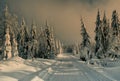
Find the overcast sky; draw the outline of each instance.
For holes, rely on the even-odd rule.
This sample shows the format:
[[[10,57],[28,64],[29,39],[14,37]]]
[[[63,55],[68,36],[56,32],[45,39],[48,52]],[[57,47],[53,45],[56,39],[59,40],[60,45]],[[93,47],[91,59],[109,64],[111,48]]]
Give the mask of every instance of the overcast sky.
[[[79,42],[81,41],[80,30],[80,19],[82,15],[83,19],[83,20],[85,24],[87,30],[90,36],[92,41],[94,40],[94,33],[95,25],[97,10],[99,9],[101,13],[101,18],[102,16],[104,11],[106,11],[107,16],[111,21],[111,15],[113,10],[116,9],[120,14],[120,0],[0,0],[0,7],[5,3],[7,3],[10,9],[10,12],[12,12],[18,15],[20,19],[21,16],[25,17],[27,22],[29,26],[31,21],[32,23],[32,18],[34,18],[37,23],[41,26],[44,24],[46,19],[47,19],[49,24],[52,26],[54,26],[55,32],[55,36],[59,39],[66,43],[70,43]]]

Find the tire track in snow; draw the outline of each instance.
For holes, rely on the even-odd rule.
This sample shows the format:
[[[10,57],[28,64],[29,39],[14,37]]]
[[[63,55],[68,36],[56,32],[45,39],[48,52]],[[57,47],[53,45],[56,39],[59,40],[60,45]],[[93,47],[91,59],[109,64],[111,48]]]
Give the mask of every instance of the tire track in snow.
[[[54,77],[53,78],[54,75],[57,71],[59,69],[58,66],[62,65],[63,61],[62,63],[62,60],[60,60],[58,61],[57,59],[57,63],[53,66],[50,68],[54,69],[52,73],[50,75],[45,81],[52,81]]]
[[[66,78],[67,80],[66,81],[67,81],[67,80],[69,81],[74,81],[73,79],[71,79],[73,77],[74,78],[76,77],[76,80],[75,81],[80,81],[81,80],[81,81],[92,81],[92,80],[89,80],[89,78],[88,77],[85,77],[86,73],[83,73],[83,72],[79,71],[79,68],[76,67],[76,63],[74,63],[74,60],[77,60],[72,58],[72,56],[69,55],[69,58],[63,58],[61,59],[61,63],[59,64],[59,66],[56,66],[57,68],[55,72],[57,73],[57,71],[60,71],[60,72],[58,72],[58,77],[55,77],[54,73],[53,76],[52,75],[50,80],[45,80],[45,81],[58,81],[60,76],[61,77],[60,81],[64,81],[64,80],[62,80],[62,78],[65,79]],[[69,74],[66,74],[66,72],[65,71],[67,71]],[[77,75],[74,75],[75,73],[77,73]],[[69,71],[72,71],[72,74]],[[64,68],[60,68],[60,67],[64,67]],[[64,76],[64,75],[67,75],[67,76]],[[66,66],[67,68],[65,68]],[[74,70],[75,68],[76,70]],[[71,75],[72,77],[70,77]],[[80,77],[82,78],[80,79]],[[62,64],[64,64],[62,65]],[[70,70],[68,71],[68,70]],[[59,75],[59,74],[61,74]],[[85,78],[83,79],[83,78]],[[69,62],[68,61],[69,61]],[[69,67],[70,66],[70,67]],[[64,70],[65,70],[65,71]],[[79,71],[79,72],[78,71]],[[73,75],[73,76],[72,76]],[[62,76],[62,77],[61,77]],[[70,77],[70,78],[69,77]],[[57,78],[57,79],[56,79]],[[68,80],[69,79],[69,80]]]
[[[80,64],[78,63],[77,62],[77,58],[75,58],[72,54],[71,57],[73,60],[74,58],[73,63],[77,69],[78,68],[80,70],[79,74],[83,77],[84,77],[84,81],[95,81],[86,75],[89,74],[83,70],[85,69],[83,67],[82,69],[76,65]]]
[[[23,79],[19,80],[20,81],[32,81],[30,80],[37,81],[42,81],[42,80],[44,81],[58,81],[58,79],[56,78],[60,77],[58,78],[63,78],[63,79],[67,78],[69,80],[67,81],[114,81],[101,74],[93,69],[82,63],[78,62],[77,58],[72,55],[67,56],[70,58],[61,58],[59,61],[57,58],[56,62],[49,66],[39,71],[33,73],[29,75],[24,77]],[[68,73],[71,73],[68,71],[72,71],[72,74],[74,70],[71,69],[78,69],[77,71],[75,70],[75,72],[80,71],[78,72],[79,74],[74,76],[71,75],[72,77],[71,77],[68,75],[67,76],[67,77],[63,75],[66,75],[65,72],[66,74],[66,70]],[[58,77],[55,77],[55,73],[61,73],[61,75],[58,75]],[[78,78],[75,80],[71,80],[71,78],[72,78],[73,76],[73,78]],[[71,66],[70,67],[71,63],[73,65],[72,68],[70,68]],[[35,78],[37,78],[37,80],[32,80]],[[68,69],[70,69],[72,70],[67,70]],[[59,80],[63,81],[61,79]],[[39,79],[43,79],[41,80]]]
[[[57,62],[58,61],[55,62],[51,65],[50,65],[45,68],[43,68],[43,69],[33,73],[28,75],[23,78],[18,80],[19,81],[32,81],[32,78],[33,80],[36,76],[39,77],[40,73],[42,74],[43,72],[43,76],[45,76],[44,73],[46,73],[46,70],[51,67],[55,65]],[[41,77],[40,76],[40,78],[41,78]],[[36,81],[36,80],[35,79],[35,81]],[[41,81],[41,80],[40,79],[40,81]]]
[[[89,80],[90,81],[114,81],[114,80],[109,78],[105,76],[93,69],[84,64],[79,62],[76,60],[75,61],[75,63],[81,65],[76,67],[80,68],[83,73]],[[73,56],[72,56],[74,60],[76,58]]]

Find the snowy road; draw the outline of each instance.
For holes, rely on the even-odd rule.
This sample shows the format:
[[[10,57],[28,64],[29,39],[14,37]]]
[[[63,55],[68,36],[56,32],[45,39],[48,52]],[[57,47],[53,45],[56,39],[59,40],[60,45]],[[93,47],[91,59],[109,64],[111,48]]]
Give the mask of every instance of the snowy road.
[[[46,81],[113,81],[104,76],[92,69],[88,67],[77,59],[73,56],[71,55],[64,54],[63,57],[59,58],[58,57],[58,61],[61,61],[57,63],[58,64],[52,67],[53,72],[54,73],[50,74],[50,78],[49,76]]]
[[[114,81],[112,80],[111,80],[103,75],[97,72],[86,65],[78,60],[77,58],[69,54],[63,54],[59,56],[56,60],[56,62],[52,65],[48,67],[41,71],[36,72],[27,76],[23,79],[19,80],[20,81],[31,81],[29,80],[34,81]]]

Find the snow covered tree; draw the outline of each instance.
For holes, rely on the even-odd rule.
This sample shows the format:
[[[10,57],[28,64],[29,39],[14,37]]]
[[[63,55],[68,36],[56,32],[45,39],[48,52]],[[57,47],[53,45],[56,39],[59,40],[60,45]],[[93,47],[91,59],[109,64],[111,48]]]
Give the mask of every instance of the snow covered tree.
[[[1,45],[3,49],[3,59],[8,59],[12,57],[12,52],[11,54],[12,49],[11,44],[11,39],[10,32],[12,23],[11,18],[11,14],[9,13],[8,6],[6,5],[2,14],[0,26],[1,26],[0,31],[0,38],[2,38],[1,41]]]
[[[58,46],[59,44],[59,54],[62,54],[63,52],[63,45],[59,39]]]
[[[55,51],[56,55],[58,54],[61,54],[63,51],[63,49],[61,41],[56,39],[55,42],[55,49],[56,53]]]
[[[113,30],[113,34],[114,36],[118,36],[119,32],[119,23],[120,25],[119,21],[118,14],[116,10],[114,10],[112,14],[112,20],[111,18],[112,21],[111,26]]]
[[[31,50],[34,57],[37,57],[38,55],[37,56],[38,52],[38,47],[37,34],[36,27],[34,22],[33,20],[31,27],[31,33],[30,31],[31,35],[31,38],[32,46]]]
[[[47,58],[51,57],[50,56],[51,48],[51,42],[50,33],[50,29],[47,23],[47,20],[46,22],[46,27],[45,32],[47,43],[47,51],[46,49],[47,53]]]
[[[24,19],[22,19],[20,27],[19,33],[17,37],[18,42],[19,46],[19,56],[22,57],[23,57],[24,51],[24,40],[25,42],[24,37],[24,31],[25,33],[24,29],[25,23]]]
[[[114,43],[114,41],[115,41],[119,43],[120,41],[119,40],[120,34],[119,30],[120,32],[120,24],[117,11],[115,9],[112,14],[112,18],[111,21],[112,19],[111,27],[112,31],[112,35],[111,38],[112,36],[112,41],[110,41]]]
[[[0,44],[1,42],[0,46],[1,46],[6,49],[3,49],[3,51],[8,48],[10,48],[11,52],[13,52],[13,51],[12,47],[14,43],[13,44],[13,39],[15,39],[17,34],[17,31],[13,29],[17,29],[18,25],[18,23],[17,16],[11,14],[8,9],[8,6],[6,5],[1,15],[0,20]],[[9,58],[13,56],[12,53],[8,52],[11,54],[8,55],[6,51],[7,57],[8,58]],[[9,45],[8,47],[6,43],[8,43],[10,44]],[[10,38],[10,40],[8,38],[7,40],[6,36]],[[9,43],[8,40],[9,40],[11,42]]]
[[[54,35],[54,31],[53,27],[50,27],[50,31],[51,35],[50,37],[51,41],[51,51],[52,55],[51,58],[54,58],[55,54],[55,40]],[[59,43],[60,45],[60,40]]]
[[[82,41],[80,49],[81,50],[80,53],[81,51],[80,55],[80,59],[85,60],[85,61],[89,59],[90,57],[90,43],[89,36],[85,28],[85,26],[81,18],[81,29]]]
[[[19,56],[26,59],[27,57],[28,45],[29,39],[29,35],[28,31],[24,18],[22,18],[22,21],[20,26],[20,30],[18,35],[17,38],[19,42],[18,41],[19,45]]]
[[[9,27],[7,26],[11,27],[12,22],[11,21],[11,14],[9,13],[8,6],[6,5],[0,18],[1,22],[0,23],[0,36],[1,40],[0,38],[1,41],[0,42],[2,47],[4,40],[4,36],[6,32],[6,27]]]
[[[46,20],[46,27],[45,32],[47,44],[47,58],[54,58],[55,56],[55,42],[53,33],[53,29],[51,29],[48,25]]]
[[[14,33],[15,38],[17,38],[19,31],[19,27],[18,29],[19,26],[18,19],[17,15],[13,14],[11,19],[12,23],[11,27],[12,25],[11,29],[13,33],[12,34]],[[13,38],[12,37],[12,39],[13,39]]]
[[[102,45],[103,41],[103,37],[102,26],[102,22],[100,18],[100,14],[99,9],[97,15],[96,23],[95,36],[95,43],[96,41],[95,48],[95,56],[99,58],[101,58],[101,57],[103,53],[103,43]]]
[[[79,54],[80,49],[79,48],[79,44],[77,43],[76,42],[73,46],[73,54]]]
[[[110,38],[110,44],[108,53],[109,57],[113,58],[114,59],[118,57],[119,56],[120,48],[120,39],[119,41],[120,35],[120,31],[119,33],[120,29],[120,24],[117,11],[115,9],[112,14],[112,20],[111,18],[112,22],[111,25],[111,30],[112,34],[110,36],[111,40]]]
[[[102,50],[104,54],[106,53],[109,47],[109,36],[110,38],[109,33],[109,21],[107,20],[105,12],[104,13],[104,14],[102,22],[102,39],[101,37],[102,41],[101,41],[103,49]]]
[[[6,60],[12,57],[12,52],[11,54],[12,49],[10,40],[10,36],[9,32],[10,34],[9,30],[10,32],[8,24],[5,31],[5,41],[4,39],[5,43],[4,41],[3,52],[3,59],[5,60],[6,58]]]
[[[31,30],[31,35],[32,39],[37,39],[37,35],[36,26],[34,21],[32,21]]]
[[[99,44],[99,40],[100,38],[98,32],[100,30],[97,30],[101,28],[99,28],[101,23],[100,17],[100,13],[99,10],[98,10],[96,22],[96,26],[95,33],[96,33],[95,38],[96,45],[95,48],[95,54],[96,54],[98,50],[100,45]]]
[[[6,5],[2,14],[0,18],[0,22],[1,20],[0,25],[1,26],[0,29],[1,34],[0,32],[0,38],[3,38],[5,30],[5,23],[8,23],[10,26],[10,30],[11,40],[14,38],[12,38],[13,36],[12,37],[13,33],[15,33],[15,37],[17,37],[18,31],[18,20],[16,15],[12,15],[9,11],[8,6]],[[11,42],[12,42],[13,41],[11,41]]]
[[[59,50],[58,39],[55,39],[55,54],[59,54],[59,51],[58,48]]]
[[[40,29],[40,34],[38,38],[39,38],[39,56],[37,57],[46,58],[47,58],[47,40],[46,36],[45,29],[44,30],[42,26]]]
[[[13,58],[14,56],[18,56],[18,44],[16,38],[14,37],[12,41],[12,54]]]

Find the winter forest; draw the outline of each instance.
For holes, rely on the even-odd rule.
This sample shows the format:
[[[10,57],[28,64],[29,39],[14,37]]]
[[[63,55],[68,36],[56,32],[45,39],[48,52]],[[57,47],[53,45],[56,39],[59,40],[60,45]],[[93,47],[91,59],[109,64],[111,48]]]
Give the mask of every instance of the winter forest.
[[[22,18],[21,19],[20,25],[19,23],[16,15],[11,14],[7,5],[6,5],[2,13],[1,18],[0,27],[1,25],[1,40],[1,59],[8,59],[15,56],[19,56],[25,59],[30,58],[32,59],[37,57],[40,58],[53,58],[58,54],[62,52],[62,44],[59,39],[55,39],[54,34],[54,28],[49,26],[46,19],[45,28],[41,27],[38,29],[34,20],[30,20],[32,21],[31,27],[28,28],[28,27],[25,22],[25,20],[26,19]],[[105,58],[118,59],[119,57],[119,38],[120,34],[119,29],[120,24],[117,11],[115,9],[112,14],[111,22],[110,24],[108,17],[107,19],[105,11],[104,14],[103,18],[100,17],[100,13],[98,9],[95,25],[96,23],[95,32],[95,42],[94,50],[90,48],[92,47],[89,34],[88,34],[86,29],[82,17],[80,21],[81,26],[80,27],[81,29],[82,43],[81,43],[77,45],[73,45],[73,47],[71,48],[74,54],[80,54],[80,59],[85,60],[93,58],[97,58],[101,59]]]
[[[86,60],[93,58],[103,59],[106,58],[110,58],[116,60],[114,59],[118,59],[120,58],[119,51],[119,35],[120,37],[119,26],[120,26],[119,21],[118,14],[116,10],[114,10],[112,14],[111,22],[110,24],[108,17],[107,19],[105,11],[104,14],[103,18],[101,18],[99,10],[98,11],[96,19],[95,36],[95,43],[94,50],[90,49],[93,48],[90,46],[92,46],[90,42],[90,38],[89,40],[90,37],[87,32],[85,28],[85,26],[82,19],[81,20],[81,34],[83,38],[81,39],[83,40],[81,44],[80,45],[80,58]]]
[[[22,18],[20,24],[19,24],[17,16],[10,13],[9,10],[8,6],[6,5],[2,13],[1,17],[0,28],[1,32],[0,36],[1,36],[0,42],[1,48],[1,59],[6,60],[15,56],[18,56],[24,58],[22,59],[32,58],[30,59],[39,58],[54,58],[57,54],[61,52],[62,50],[61,42],[59,40],[55,39],[53,31],[53,27],[50,27],[47,23],[47,19],[46,21],[44,29],[43,27],[37,28],[35,23],[34,20],[32,20],[31,27],[27,28],[29,27],[27,26],[24,18]]]
[[[85,19],[84,16],[80,15],[79,18],[79,30],[79,39],[82,40],[78,42],[74,41],[74,43],[68,44],[55,35],[55,26],[51,25],[50,21],[46,18],[46,20],[41,22],[44,22],[44,25],[37,25],[40,23],[36,22],[36,21],[34,17],[30,20],[30,25],[28,25],[27,20],[25,15],[19,16],[10,10],[9,6],[6,4],[0,13],[0,77],[0,81],[120,81],[120,76],[119,78],[120,72],[120,39],[119,41],[120,35],[120,26],[119,13],[117,10],[113,10],[111,14],[111,17],[108,17],[107,11],[100,10],[102,9],[97,9],[95,15],[94,15],[96,20],[94,22],[94,32],[95,36],[93,37],[88,31],[87,25],[85,24],[88,24]],[[63,36],[62,32],[61,33]]]

